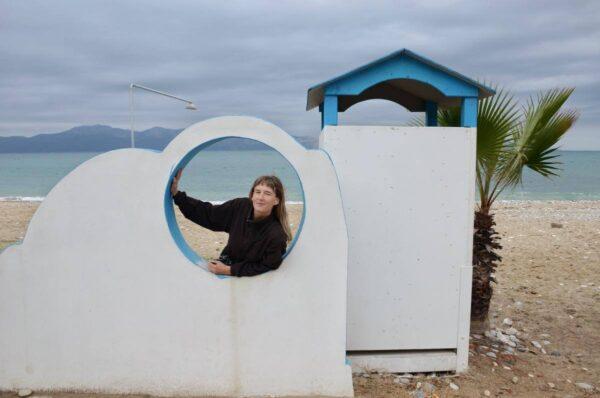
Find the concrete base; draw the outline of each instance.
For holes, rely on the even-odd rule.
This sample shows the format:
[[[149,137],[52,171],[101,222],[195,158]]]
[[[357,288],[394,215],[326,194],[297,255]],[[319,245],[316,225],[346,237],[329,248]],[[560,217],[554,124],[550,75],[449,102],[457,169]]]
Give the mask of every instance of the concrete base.
[[[406,351],[374,353],[375,352],[356,352],[348,353],[347,356],[351,363],[353,373],[378,372],[395,373],[420,372],[457,371],[457,355],[455,351],[449,350],[437,350],[435,351]]]

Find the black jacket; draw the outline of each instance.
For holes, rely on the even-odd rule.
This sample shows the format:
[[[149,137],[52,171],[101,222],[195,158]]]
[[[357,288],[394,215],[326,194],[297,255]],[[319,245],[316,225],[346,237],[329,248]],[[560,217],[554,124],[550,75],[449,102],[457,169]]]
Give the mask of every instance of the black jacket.
[[[185,193],[180,191],[174,197],[174,201],[186,218],[200,225],[213,231],[223,231],[229,233],[228,243],[221,253],[222,256],[227,256],[232,260],[231,269],[231,274],[235,276],[251,276],[261,274],[279,267],[286,249],[287,238],[282,226],[272,213],[268,218],[257,221],[253,221],[253,206],[250,198],[239,198],[228,201],[220,205],[216,205],[189,197]]]

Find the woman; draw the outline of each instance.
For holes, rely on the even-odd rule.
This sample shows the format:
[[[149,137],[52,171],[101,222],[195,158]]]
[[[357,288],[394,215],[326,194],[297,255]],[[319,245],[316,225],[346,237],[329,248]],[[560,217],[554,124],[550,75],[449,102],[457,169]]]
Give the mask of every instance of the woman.
[[[189,197],[185,193],[178,190],[178,184],[182,173],[180,169],[171,184],[171,193],[175,203],[186,218],[213,231],[229,232],[229,239],[218,260],[209,262],[208,269],[215,274],[239,276],[253,276],[277,269],[280,265],[288,242],[292,238],[286,211],[284,188],[280,180],[275,176],[262,176],[256,179],[247,198],[234,199],[217,206]]]

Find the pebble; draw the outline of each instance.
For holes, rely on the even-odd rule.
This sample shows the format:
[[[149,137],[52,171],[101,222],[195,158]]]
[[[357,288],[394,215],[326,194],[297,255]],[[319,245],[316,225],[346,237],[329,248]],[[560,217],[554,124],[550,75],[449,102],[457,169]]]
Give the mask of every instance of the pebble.
[[[416,398],[425,398],[425,393],[421,390],[416,390],[412,392],[411,395]]]
[[[518,302],[514,302],[516,303],[514,304],[516,308],[521,309],[523,307],[523,303],[519,301],[516,301]]]
[[[528,373],[528,375],[530,378],[534,378],[536,376],[534,374],[530,373]]]
[[[536,348],[541,349],[542,347],[540,343],[536,341],[531,341],[531,344],[536,347]]]
[[[397,378],[393,381],[397,384],[401,384],[405,385],[410,383],[410,380],[406,378]]]
[[[519,331],[515,328],[513,327],[509,327],[505,332],[507,335],[512,336],[516,335],[518,332]]]
[[[559,351],[555,350],[551,352],[550,355],[555,356],[561,356],[561,353]]]
[[[542,343],[545,345],[550,345],[551,343],[551,342],[547,340],[543,340]]]
[[[511,368],[507,366],[503,366],[503,367],[505,370],[509,370],[510,372]]]
[[[512,378],[512,383],[515,384],[517,384],[519,380],[519,378],[515,376]]]
[[[544,339],[550,338],[551,336],[550,334],[544,333],[542,334],[539,335],[539,336]]]
[[[554,383],[549,382],[548,384],[549,388],[553,388],[552,389],[556,387]]]
[[[28,389],[21,389],[19,390],[18,391],[18,396],[21,397],[27,397],[31,395],[32,394],[32,390]]]
[[[497,357],[495,353],[493,352],[487,352],[486,354],[488,357],[495,358]]]
[[[491,395],[491,394],[489,390],[485,390],[483,394],[485,395],[483,396],[490,397]]]
[[[595,388],[591,385],[587,383],[582,382],[579,382],[575,383],[576,386],[588,392],[592,392],[594,389]]]
[[[473,334],[472,337],[476,339],[481,339],[484,337],[481,335],[477,334]]]
[[[423,391],[424,391],[430,394],[435,390],[435,386],[433,384],[426,382],[424,383],[423,384]]]
[[[459,390],[459,386],[453,383],[450,383],[449,385],[452,390],[457,391]]]
[[[509,318],[505,318],[503,321],[503,324],[510,326],[514,325],[513,324],[513,321]]]

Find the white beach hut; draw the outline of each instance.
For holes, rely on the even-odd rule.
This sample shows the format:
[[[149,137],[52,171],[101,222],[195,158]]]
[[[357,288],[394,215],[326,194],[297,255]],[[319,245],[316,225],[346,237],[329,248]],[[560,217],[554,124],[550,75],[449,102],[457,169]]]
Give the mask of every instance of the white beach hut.
[[[461,371],[467,368],[472,268],[472,243],[475,179],[477,110],[478,99],[493,95],[494,91],[466,77],[408,50],[402,50],[308,89],[307,110],[319,107],[322,123],[319,147],[329,153],[338,175],[349,238],[347,350],[354,371],[379,370],[398,372],[435,371]],[[426,127],[354,126],[338,126],[338,112],[344,112],[354,104],[371,99],[391,100],[413,112],[426,112]],[[461,107],[460,125],[456,127],[437,127],[438,109]]]

